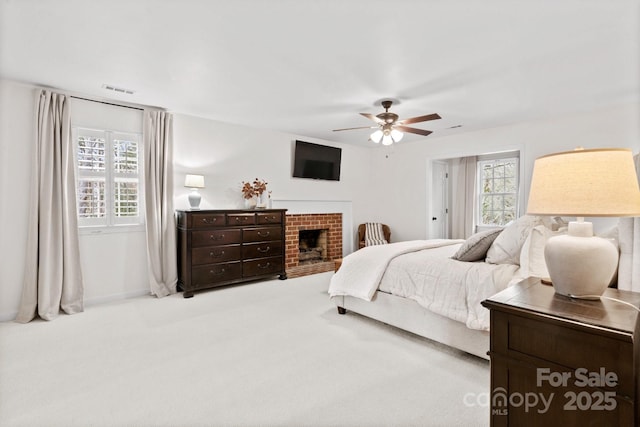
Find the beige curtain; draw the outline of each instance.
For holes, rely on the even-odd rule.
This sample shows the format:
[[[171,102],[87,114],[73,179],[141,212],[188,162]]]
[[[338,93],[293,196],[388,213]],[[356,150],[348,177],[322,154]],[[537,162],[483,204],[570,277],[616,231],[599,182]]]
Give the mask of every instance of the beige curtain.
[[[620,259],[618,278],[618,289],[640,292],[640,218],[636,217],[634,218],[620,218],[619,225]],[[639,182],[640,184],[640,155],[635,155],[634,160]]]
[[[451,230],[453,239],[465,239],[471,236],[475,231],[476,195],[476,179],[477,159],[476,155],[463,158],[454,159],[452,167],[452,201]]]
[[[32,179],[30,186],[30,202],[25,272],[21,302],[16,322],[27,323],[37,315],[46,320],[57,318],[60,309],[69,314],[83,312],[83,284],[80,264],[77,219],[75,172],[74,168],[69,103],[66,96],[39,89],[36,94],[36,129]]]
[[[145,159],[145,185],[146,227],[148,266],[151,293],[159,298],[176,292],[177,277],[176,252],[176,230],[173,206],[173,183],[172,150],[173,127],[171,114],[160,111],[145,111],[143,132]]]

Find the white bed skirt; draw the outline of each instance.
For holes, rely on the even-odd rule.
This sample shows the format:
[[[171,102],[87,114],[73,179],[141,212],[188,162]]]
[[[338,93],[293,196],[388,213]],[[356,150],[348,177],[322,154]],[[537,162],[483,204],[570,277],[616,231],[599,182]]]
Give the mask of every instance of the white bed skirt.
[[[490,345],[489,332],[467,328],[464,324],[431,312],[421,306],[416,301],[381,292],[376,292],[371,302],[348,296],[336,296],[331,298],[336,306],[365,316],[461,350],[485,359],[490,360],[487,354]]]

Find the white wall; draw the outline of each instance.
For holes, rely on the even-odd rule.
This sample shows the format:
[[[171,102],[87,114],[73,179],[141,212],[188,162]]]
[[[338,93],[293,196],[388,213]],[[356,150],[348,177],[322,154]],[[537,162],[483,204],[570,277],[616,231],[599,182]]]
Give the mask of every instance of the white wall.
[[[640,105],[632,104],[595,112],[557,117],[553,119],[534,121],[438,138],[426,138],[420,141],[395,146],[391,152],[375,151],[372,165],[381,172],[374,175],[373,185],[380,189],[379,212],[382,221],[390,225],[397,240],[407,240],[428,238],[428,220],[431,216],[429,195],[427,190],[430,186],[431,174],[430,162],[434,159],[451,158],[517,149],[521,154],[521,193],[522,213],[526,212],[526,204],[534,160],[541,155],[573,149],[578,146],[586,148],[611,147],[631,148],[636,154],[640,149]]]
[[[201,174],[205,176],[205,188],[200,191],[202,196],[201,209],[243,208],[243,201],[240,190],[242,181],[251,181],[256,178],[265,179],[274,200],[314,200],[353,201],[356,211],[362,211],[370,199],[366,193],[370,178],[370,149],[266,130],[259,130],[185,115],[175,114],[174,119],[174,137],[175,209],[190,207],[186,198],[190,190],[183,187],[185,174]],[[293,146],[296,139],[342,148],[341,181],[329,181],[292,178],[292,166]],[[357,219],[363,216],[356,214]]]

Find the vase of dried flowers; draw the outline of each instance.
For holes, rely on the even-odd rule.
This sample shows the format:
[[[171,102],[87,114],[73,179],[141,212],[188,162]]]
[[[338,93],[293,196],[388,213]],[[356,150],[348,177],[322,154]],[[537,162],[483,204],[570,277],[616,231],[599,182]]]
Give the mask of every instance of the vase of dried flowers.
[[[256,208],[264,209],[267,205],[268,200],[267,198],[268,194],[267,189],[267,182],[263,180],[256,178],[253,182],[254,191],[257,197],[257,204]]]
[[[241,190],[245,201],[245,208],[249,209],[260,208],[266,208],[268,202],[267,195],[267,182],[256,177],[253,182],[244,182]]]
[[[256,207],[257,203],[256,195],[252,184],[248,182],[243,181],[241,191],[243,196],[245,208],[248,209],[253,209]]]

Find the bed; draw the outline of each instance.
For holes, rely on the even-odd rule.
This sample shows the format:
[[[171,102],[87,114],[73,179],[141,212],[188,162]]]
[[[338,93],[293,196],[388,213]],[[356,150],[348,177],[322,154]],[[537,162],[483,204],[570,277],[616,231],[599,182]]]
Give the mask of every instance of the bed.
[[[504,229],[479,233],[466,240],[435,239],[393,243],[386,245],[366,247],[345,257],[339,269],[331,279],[329,294],[339,313],[354,312],[433,340],[488,360],[489,340],[489,311],[480,305],[483,300],[528,277],[548,277],[544,260],[544,245],[550,236],[563,232],[562,224],[542,217],[524,216]]]

